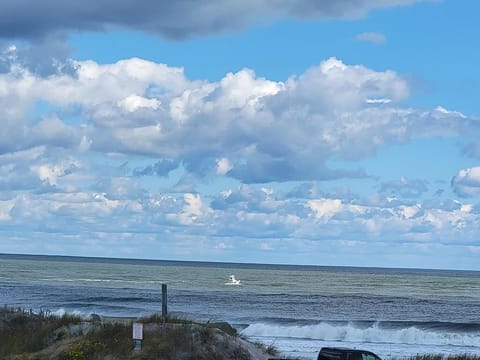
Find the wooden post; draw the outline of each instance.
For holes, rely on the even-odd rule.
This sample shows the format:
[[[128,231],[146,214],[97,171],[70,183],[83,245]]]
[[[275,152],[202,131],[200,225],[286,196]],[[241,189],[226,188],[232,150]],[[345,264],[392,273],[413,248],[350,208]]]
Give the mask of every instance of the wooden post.
[[[167,286],[166,284],[162,284],[162,317],[165,319],[167,316]]]
[[[166,284],[162,284],[162,316],[163,326],[165,330],[165,326],[168,314],[167,313],[167,286]]]

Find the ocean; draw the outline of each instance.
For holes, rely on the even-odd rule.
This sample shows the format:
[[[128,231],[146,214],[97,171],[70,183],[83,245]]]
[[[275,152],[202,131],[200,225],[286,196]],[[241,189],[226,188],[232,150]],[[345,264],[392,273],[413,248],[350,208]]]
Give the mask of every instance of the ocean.
[[[69,312],[87,316],[94,313],[104,316],[121,317],[140,317],[161,311],[161,284],[168,284],[168,313],[192,319],[206,321],[229,321],[247,339],[276,347],[285,356],[314,360],[321,346],[355,347],[373,351],[385,359],[428,353],[455,354],[471,353],[480,355],[480,272],[464,271],[304,266],[138,260],[17,255],[0,255],[0,304],[61,314]],[[225,285],[231,274],[242,281],[239,286]]]

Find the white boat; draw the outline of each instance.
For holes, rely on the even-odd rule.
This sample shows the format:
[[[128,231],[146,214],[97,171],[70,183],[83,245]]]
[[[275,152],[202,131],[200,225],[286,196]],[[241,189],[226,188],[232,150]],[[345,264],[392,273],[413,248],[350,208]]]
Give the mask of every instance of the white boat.
[[[224,284],[227,285],[240,285],[241,283],[239,279],[236,279],[234,275],[230,275],[229,277],[229,281]]]

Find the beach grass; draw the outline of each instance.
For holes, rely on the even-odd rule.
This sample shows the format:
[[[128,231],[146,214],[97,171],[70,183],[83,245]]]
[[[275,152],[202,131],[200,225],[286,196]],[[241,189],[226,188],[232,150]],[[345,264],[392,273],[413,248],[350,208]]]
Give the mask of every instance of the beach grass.
[[[480,360],[480,354],[476,355],[477,354],[457,354],[453,355],[431,354],[417,354],[419,355],[412,356],[405,359],[403,360]]]
[[[134,360],[160,359],[173,360],[220,360],[224,359],[243,360],[266,359],[280,355],[274,345],[252,344],[241,338],[234,327],[226,322],[210,322],[204,323],[170,315],[165,319],[159,314],[138,318],[103,318],[97,315],[92,315],[87,319],[71,314],[56,315],[46,311],[35,311],[5,306],[0,308],[0,359],[11,360]],[[440,354],[421,354],[395,360],[480,360],[480,355],[470,354],[444,355]],[[132,327],[134,322],[143,323],[144,337],[141,351],[134,351],[134,342],[132,338]]]
[[[169,317],[164,320],[160,315],[156,314],[149,317],[135,319],[117,318],[104,319],[96,315],[86,319],[70,314],[57,316],[45,311],[37,312],[18,308],[4,307],[0,309],[0,358],[11,360],[84,360],[116,359],[135,360],[149,359],[194,360],[219,360],[224,359],[243,360],[266,359],[268,354],[264,354],[262,349],[240,338],[234,328],[226,322],[210,323],[201,323],[178,317]],[[134,322],[143,323],[144,336],[141,351],[134,351],[134,342],[132,338],[132,327]]]
[[[32,352],[38,351],[50,343],[61,339],[64,334],[60,331],[55,331],[66,326],[80,323],[83,320],[78,316],[70,314],[65,314],[61,316],[57,316],[47,311],[41,311],[36,313],[31,310],[3,306],[0,310],[0,337],[1,341],[0,352],[0,356],[5,356],[13,353]]]

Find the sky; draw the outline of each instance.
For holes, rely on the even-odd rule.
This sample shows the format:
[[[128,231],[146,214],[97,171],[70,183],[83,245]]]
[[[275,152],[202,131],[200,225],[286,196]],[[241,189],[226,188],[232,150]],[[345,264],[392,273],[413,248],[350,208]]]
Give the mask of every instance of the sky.
[[[480,50],[478,46],[480,2],[467,0],[253,0],[238,1],[92,0],[73,2],[63,0],[19,1],[0,0],[0,253],[37,254],[203,261],[480,270],[480,80]]]

